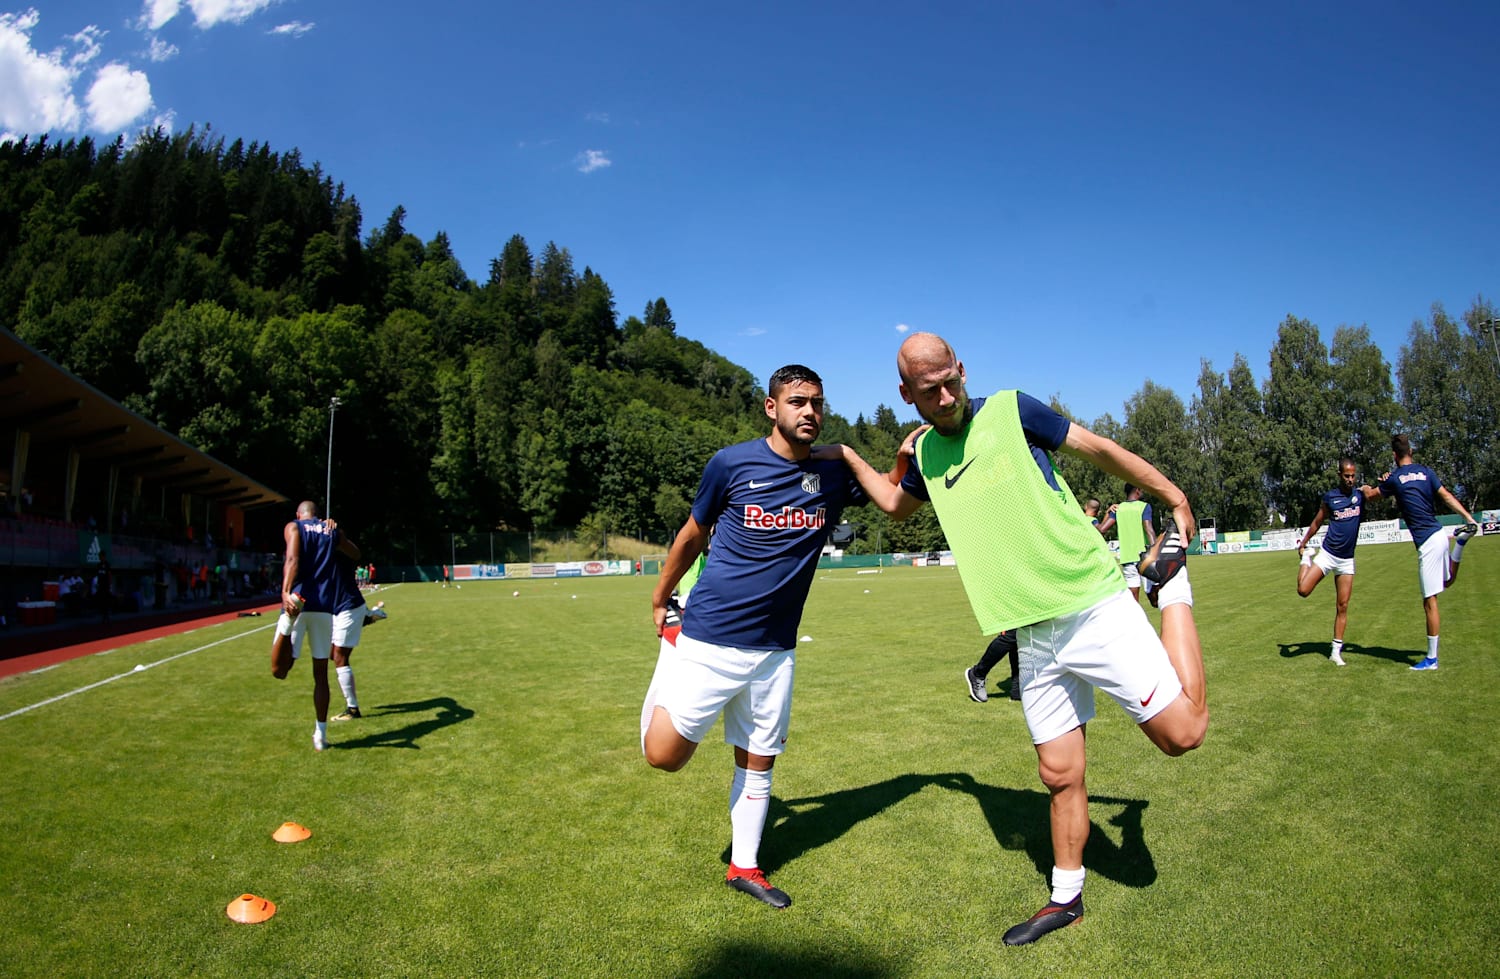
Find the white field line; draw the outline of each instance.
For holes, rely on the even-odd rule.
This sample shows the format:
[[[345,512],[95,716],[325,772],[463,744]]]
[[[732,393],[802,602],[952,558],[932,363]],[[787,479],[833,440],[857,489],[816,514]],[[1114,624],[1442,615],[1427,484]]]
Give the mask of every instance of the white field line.
[[[137,666],[131,670],[18,709],[0,716],[0,722],[41,707],[52,704],[123,678],[221,644],[237,640],[268,628],[274,628],[274,623],[257,627],[257,628],[179,653],[151,663]]]

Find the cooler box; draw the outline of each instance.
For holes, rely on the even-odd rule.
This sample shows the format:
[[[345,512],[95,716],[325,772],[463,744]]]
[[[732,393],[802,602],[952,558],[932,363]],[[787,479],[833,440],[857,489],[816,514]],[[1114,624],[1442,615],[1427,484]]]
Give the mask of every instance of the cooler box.
[[[17,603],[17,609],[20,620],[23,625],[49,625],[55,623],[55,609],[56,603],[51,601],[25,602]]]
[[[59,583],[55,581],[43,581],[42,588],[43,600],[51,602],[56,602],[59,598]]]

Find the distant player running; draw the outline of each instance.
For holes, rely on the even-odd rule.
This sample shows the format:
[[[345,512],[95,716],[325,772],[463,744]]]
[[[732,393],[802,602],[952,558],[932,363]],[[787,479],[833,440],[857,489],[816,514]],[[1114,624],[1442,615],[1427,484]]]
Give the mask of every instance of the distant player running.
[[[660,655],[642,713],[642,749],[650,766],[668,771],[683,769],[722,711],[726,742],[732,746],[735,766],[730,792],[731,854],[726,883],[778,909],[791,905],[790,896],[770,884],[759,864],[758,852],[770,803],[773,765],[788,736],[797,637],[803,608],[824,542],[844,509],[867,501],[844,462],[811,458],[811,446],[821,432],[824,413],[823,385],[818,375],[806,367],[788,364],[771,375],[764,411],[775,422],[770,437],[731,445],[715,454],[706,466],[690,514],[674,541],[651,599],[657,635],[666,634],[673,590],[713,536],[713,546],[682,617],[682,626],[671,655]]]
[[[1391,438],[1392,453],[1396,468],[1384,475],[1376,488],[1381,496],[1394,497],[1419,553],[1419,574],[1427,633],[1427,653],[1411,669],[1421,671],[1438,669],[1439,621],[1438,595],[1456,581],[1464,547],[1480,531],[1472,516],[1442,483],[1437,474],[1427,467],[1414,462],[1408,436],[1399,434]],[[1440,499],[1451,510],[1463,517],[1465,524],[1452,534],[1437,519],[1435,502]]]
[[[1346,666],[1342,654],[1349,602],[1352,595],[1355,570],[1354,554],[1365,500],[1378,495],[1378,491],[1369,487],[1355,487],[1358,476],[1356,464],[1346,456],[1339,461],[1339,485],[1323,494],[1318,511],[1297,547],[1300,558],[1296,592],[1303,598],[1308,597],[1327,573],[1335,576],[1336,607],[1330,661],[1337,666]],[[1326,521],[1328,528],[1316,555],[1306,550],[1308,542]]]

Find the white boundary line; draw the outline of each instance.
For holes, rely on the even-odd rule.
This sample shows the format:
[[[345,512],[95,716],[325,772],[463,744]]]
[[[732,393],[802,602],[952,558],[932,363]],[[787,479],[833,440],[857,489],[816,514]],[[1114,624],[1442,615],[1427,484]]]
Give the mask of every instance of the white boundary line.
[[[120,679],[218,645],[236,640],[274,626],[274,622],[271,626],[262,625],[254,629],[176,654],[148,664],[137,665],[134,669],[21,708],[0,716],[0,722],[41,707],[49,705]],[[114,653],[119,650],[109,650]]]

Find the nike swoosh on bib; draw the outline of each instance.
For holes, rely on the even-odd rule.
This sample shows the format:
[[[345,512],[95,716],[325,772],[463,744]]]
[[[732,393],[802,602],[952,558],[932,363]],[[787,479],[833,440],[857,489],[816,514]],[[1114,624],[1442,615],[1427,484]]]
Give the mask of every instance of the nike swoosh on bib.
[[[963,475],[976,459],[970,459],[964,466],[951,476],[945,476],[944,481],[945,489],[952,489]]]

